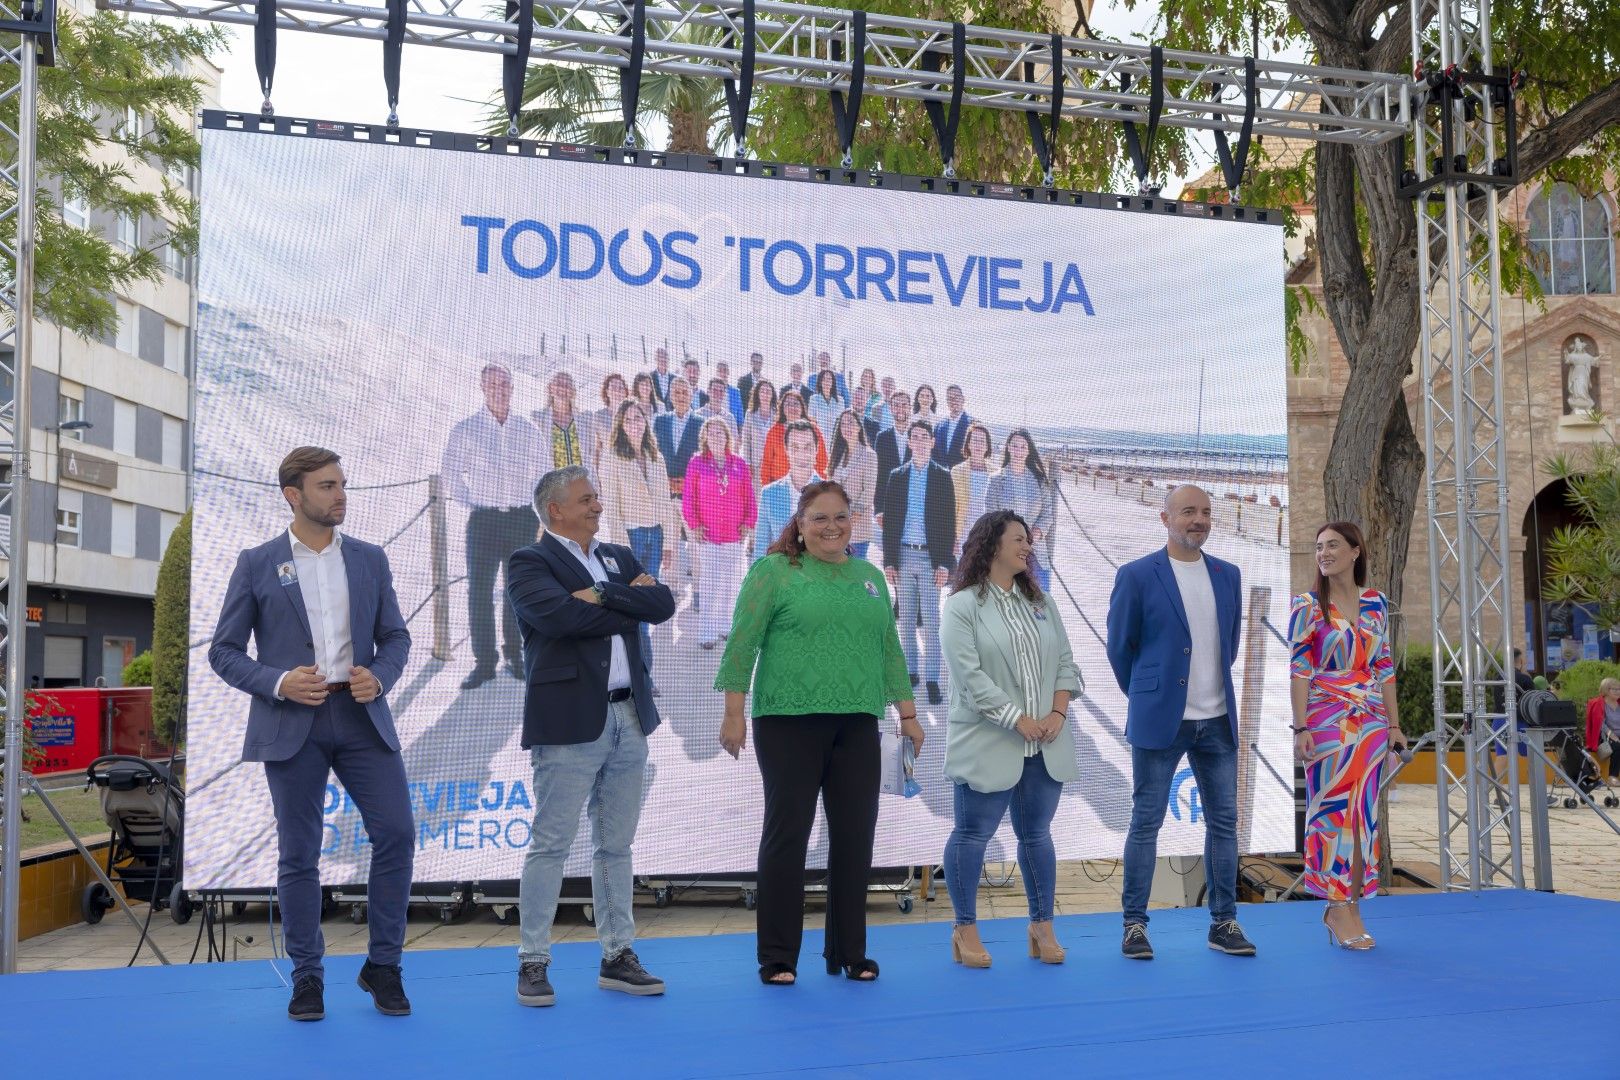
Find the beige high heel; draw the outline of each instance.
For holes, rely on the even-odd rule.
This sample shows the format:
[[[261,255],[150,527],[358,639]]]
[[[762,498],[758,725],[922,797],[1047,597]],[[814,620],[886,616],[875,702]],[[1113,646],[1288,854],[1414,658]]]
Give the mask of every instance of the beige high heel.
[[[951,947],[953,960],[971,968],[990,968],[992,960],[990,954],[981,947],[977,948],[963,943],[963,932],[967,927],[957,926],[952,930]]]
[[[1063,964],[1066,957],[1066,950],[1053,939],[1050,946],[1038,936],[1032,923],[1028,929],[1029,957],[1038,958],[1045,964]]]

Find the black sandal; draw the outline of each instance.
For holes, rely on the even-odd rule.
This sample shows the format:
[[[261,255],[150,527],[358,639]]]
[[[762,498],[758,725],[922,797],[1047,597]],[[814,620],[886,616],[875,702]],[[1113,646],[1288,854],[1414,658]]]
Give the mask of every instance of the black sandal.
[[[872,982],[876,980],[879,974],[879,966],[876,961],[866,958],[851,963],[841,964],[836,959],[827,958],[827,974],[834,974],[842,973],[848,980],[863,982]]]
[[[766,985],[775,986],[790,986],[796,983],[796,971],[793,966],[782,963],[768,963],[760,965],[759,974],[761,982]],[[777,977],[785,974],[795,977],[790,980],[781,980]]]

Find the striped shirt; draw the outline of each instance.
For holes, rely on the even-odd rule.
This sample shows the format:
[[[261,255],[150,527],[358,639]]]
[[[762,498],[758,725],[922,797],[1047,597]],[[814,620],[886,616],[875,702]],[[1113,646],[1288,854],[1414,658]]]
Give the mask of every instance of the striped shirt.
[[[1036,608],[1017,589],[1003,590],[992,582],[987,582],[989,594],[994,597],[1010,636],[1017,683],[1017,689],[1009,704],[991,718],[1008,729],[1015,729],[1019,717],[1042,718],[1051,708],[1051,701],[1043,703],[1036,700],[1041,688],[1040,630],[1035,616]],[[1025,757],[1031,757],[1041,753],[1041,742],[1028,740],[1025,747]]]

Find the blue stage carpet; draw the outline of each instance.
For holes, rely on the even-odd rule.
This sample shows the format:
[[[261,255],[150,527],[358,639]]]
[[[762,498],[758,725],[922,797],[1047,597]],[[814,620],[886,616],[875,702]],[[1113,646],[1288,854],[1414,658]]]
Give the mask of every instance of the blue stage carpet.
[[[1327,1075],[1620,1077],[1614,972],[1620,969],[1620,904],[1529,892],[1385,898],[1365,909],[1380,947],[1364,955],[1329,949],[1316,902],[1243,907],[1239,917],[1260,951],[1257,959],[1228,958],[1205,947],[1203,911],[1155,911],[1151,928],[1157,959],[1147,964],[1120,957],[1118,915],[1074,916],[1058,920],[1070,962],[1048,967],[1025,956],[1022,920],[981,923],[995,967],[972,972],[950,962],[946,924],[876,928],[870,945],[884,972],[875,986],[825,976],[819,968],[820,934],[807,934],[800,985],[791,988],[762,987],[755,976],[752,935],[648,940],[637,952],[671,987],[665,998],[634,999],[595,988],[595,944],[559,946],[551,973],[560,1001],[551,1009],[526,1009],[514,1002],[515,958],[508,948],[407,953],[404,973],[416,1015],[404,1019],[379,1016],[353,982],[359,958],[328,960],[326,1021],[301,1025],[285,1020],[286,989],[266,962],[34,974],[0,979],[0,1008],[7,1030],[0,1075],[22,1078],[99,1074],[247,1078],[534,1077],[882,1076],[1301,1077]]]

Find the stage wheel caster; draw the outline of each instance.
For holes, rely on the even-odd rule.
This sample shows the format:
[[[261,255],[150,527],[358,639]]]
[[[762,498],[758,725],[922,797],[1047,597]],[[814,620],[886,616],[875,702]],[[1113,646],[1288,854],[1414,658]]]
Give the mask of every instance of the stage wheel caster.
[[[454,919],[457,913],[455,908],[451,905],[446,904],[439,906],[439,916],[441,925],[449,925]]]
[[[666,886],[655,888],[653,892],[655,907],[660,908],[664,908],[668,906],[672,898],[672,889]]]
[[[191,918],[194,910],[193,903],[189,895],[183,888],[181,884],[177,882],[173,886],[169,895],[170,919],[177,925],[185,925]]]
[[[81,913],[86,923],[95,924],[101,922],[105,913],[113,907],[115,903],[109,890],[97,881],[86,887],[81,897]]]
[[[245,901],[237,900],[230,903],[231,918],[240,920],[247,910],[247,904]],[[325,906],[323,897],[323,907]]]
[[[1564,808],[1573,809],[1578,805],[1578,801],[1573,797],[1566,797],[1563,801]]]
[[[903,914],[908,914],[912,912],[914,905],[913,897],[908,893],[903,893],[899,895],[897,902],[899,911]]]
[[[366,907],[364,903],[354,903],[350,909],[350,916],[352,923],[357,925],[365,923],[367,918]]]
[[[595,919],[594,906],[590,904],[582,905],[582,914],[588,925],[595,926]]]
[[[746,910],[755,910],[757,905],[757,892],[754,890],[744,890],[742,894],[743,902]]]

